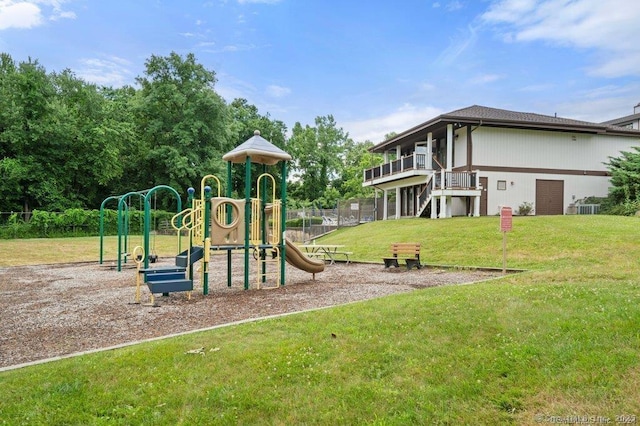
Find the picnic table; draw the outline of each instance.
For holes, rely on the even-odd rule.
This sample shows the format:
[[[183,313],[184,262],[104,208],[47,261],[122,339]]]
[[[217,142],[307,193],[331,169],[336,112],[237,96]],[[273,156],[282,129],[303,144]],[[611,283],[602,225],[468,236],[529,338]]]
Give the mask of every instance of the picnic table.
[[[353,253],[342,250],[346,245],[326,244],[307,244],[300,247],[304,250],[308,256],[313,257],[321,257],[326,260],[330,260],[330,264],[334,264],[337,256],[345,256],[347,265],[349,262],[349,255]]]

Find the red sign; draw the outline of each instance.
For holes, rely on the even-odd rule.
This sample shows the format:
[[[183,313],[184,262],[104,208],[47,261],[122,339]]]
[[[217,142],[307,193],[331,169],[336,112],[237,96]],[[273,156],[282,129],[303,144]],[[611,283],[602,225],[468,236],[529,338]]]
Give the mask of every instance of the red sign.
[[[508,232],[512,230],[512,208],[510,207],[502,207],[500,211],[500,230],[503,232]]]

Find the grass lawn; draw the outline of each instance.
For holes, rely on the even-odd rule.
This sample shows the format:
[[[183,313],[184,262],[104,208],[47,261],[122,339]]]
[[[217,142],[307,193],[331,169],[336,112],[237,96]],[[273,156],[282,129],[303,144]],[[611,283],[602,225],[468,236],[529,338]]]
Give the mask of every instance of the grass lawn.
[[[525,273],[471,285],[432,288],[329,309],[239,325],[0,373],[0,424],[433,424],[527,424],[604,422],[613,424],[637,422],[640,415],[640,269],[639,218],[599,216],[561,216],[557,217],[514,217],[514,230],[508,236],[508,267],[526,269]],[[422,261],[431,264],[502,267],[502,238],[496,217],[437,220],[412,219],[372,223],[338,231],[324,238],[322,242],[348,245],[354,260],[382,262],[392,241],[422,242]],[[0,241],[0,262],[5,266],[23,262],[97,260],[97,239]],[[204,346],[205,356],[184,353]]]
[[[0,267],[7,266],[15,266],[35,264],[47,264],[69,262],[98,262],[100,255],[100,241],[98,237],[77,237],[73,238],[29,239],[0,240]],[[174,256],[178,251],[178,240],[176,236],[164,235],[159,235],[150,237],[150,251],[162,256]],[[106,236],[103,242],[103,263],[111,263],[117,261],[118,241],[117,236]],[[144,243],[142,237],[138,235],[132,235],[127,241],[127,250],[130,254],[135,246],[143,247]],[[180,247],[184,249],[188,246],[188,239],[183,237]],[[123,251],[125,243],[123,239],[121,243]]]

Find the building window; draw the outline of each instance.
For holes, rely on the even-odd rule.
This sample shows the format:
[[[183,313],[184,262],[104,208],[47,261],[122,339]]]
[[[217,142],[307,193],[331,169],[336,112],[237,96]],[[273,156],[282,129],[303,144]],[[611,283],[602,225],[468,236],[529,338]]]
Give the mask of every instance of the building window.
[[[497,190],[505,190],[507,189],[507,185],[505,180],[498,180],[497,183]]]

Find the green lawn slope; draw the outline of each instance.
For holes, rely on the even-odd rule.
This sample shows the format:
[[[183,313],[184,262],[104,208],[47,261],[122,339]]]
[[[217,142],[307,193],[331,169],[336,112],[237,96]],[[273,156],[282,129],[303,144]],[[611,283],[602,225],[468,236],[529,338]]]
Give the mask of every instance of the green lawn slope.
[[[235,326],[0,373],[0,424],[283,424],[514,424],[636,422],[640,411],[640,349],[639,218],[601,216],[514,217],[514,230],[507,236],[508,267],[528,270],[505,278],[470,285],[430,288],[360,303]],[[502,267],[502,235],[498,230],[498,217],[437,220],[413,219],[372,223],[338,231],[323,238],[323,242],[347,245],[356,260],[382,263],[392,241],[421,242],[424,263],[464,267]],[[184,354],[202,346],[206,355]],[[1,254],[13,242],[0,241]]]

